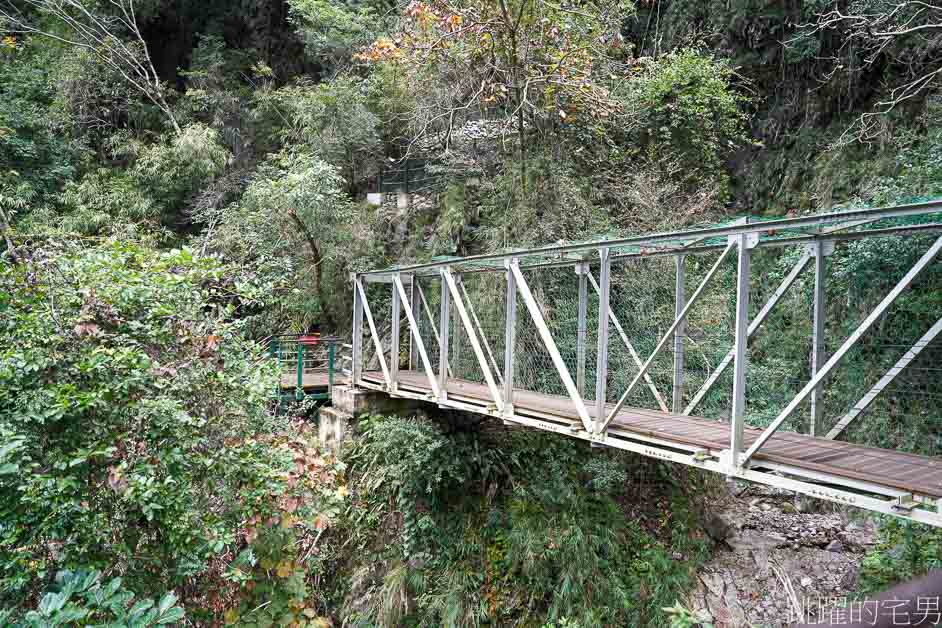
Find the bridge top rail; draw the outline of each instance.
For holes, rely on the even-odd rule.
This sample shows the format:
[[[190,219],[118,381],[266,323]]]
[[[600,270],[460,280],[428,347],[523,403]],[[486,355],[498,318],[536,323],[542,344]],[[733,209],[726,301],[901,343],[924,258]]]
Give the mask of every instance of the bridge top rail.
[[[594,259],[599,249],[607,249],[613,260],[660,255],[704,254],[725,248],[731,236],[758,236],[758,247],[798,245],[826,240],[837,241],[942,230],[942,199],[883,208],[851,209],[784,218],[745,216],[726,223],[676,231],[626,237],[603,238],[584,242],[563,242],[552,245],[461,257],[440,257],[428,262],[371,270],[354,274],[368,281],[388,281],[394,274],[408,274],[437,276],[442,268],[449,268],[453,273],[499,272],[504,270],[507,262],[516,259],[521,268],[560,267]]]

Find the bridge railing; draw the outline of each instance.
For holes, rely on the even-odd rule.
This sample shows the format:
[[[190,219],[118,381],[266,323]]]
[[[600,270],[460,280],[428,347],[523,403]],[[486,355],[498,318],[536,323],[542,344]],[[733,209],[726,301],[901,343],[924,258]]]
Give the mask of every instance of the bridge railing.
[[[637,451],[638,434],[627,436],[611,425],[622,410],[654,412],[681,425],[684,416],[706,417],[730,424],[725,447],[699,447],[684,456],[649,434],[645,453],[769,483],[779,482],[769,472],[813,475],[763,460],[759,477],[754,462],[775,435],[787,432],[932,456],[942,454],[942,237],[942,201],[873,210],[856,210],[778,220],[748,219],[683,232],[570,244],[466,258],[358,274],[355,283],[352,383],[430,400]],[[842,485],[920,503],[932,501],[932,495],[909,495],[880,484],[877,479]],[[543,406],[516,413],[515,399],[538,392]],[[839,451],[832,448],[819,456],[822,461]],[[559,417],[576,417],[570,428]],[[882,502],[866,505],[884,512]]]
[[[339,338],[309,334],[279,334],[268,339],[268,355],[279,364],[281,376],[280,389],[295,389],[297,398],[303,398],[305,389],[317,389],[314,394],[324,395],[324,389],[329,391],[333,386],[338,375],[338,357],[341,353],[343,346]]]

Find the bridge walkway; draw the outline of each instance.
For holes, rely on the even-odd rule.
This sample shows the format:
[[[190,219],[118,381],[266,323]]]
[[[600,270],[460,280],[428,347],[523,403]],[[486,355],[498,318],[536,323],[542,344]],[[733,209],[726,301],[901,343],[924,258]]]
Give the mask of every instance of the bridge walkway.
[[[794,471],[801,470],[813,475],[820,473],[863,482],[879,476],[882,485],[903,491],[942,498],[942,459],[882,449],[790,432],[776,432],[754,456],[756,468],[765,464],[782,465]],[[701,417],[666,413],[647,409],[623,407],[611,424],[613,431],[624,431],[626,436],[672,444],[680,450],[700,451],[715,456],[728,447],[731,424]],[[581,422],[568,398],[517,389],[514,396],[515,413],[552,421],[569,430],[581,429]],[[491,398],[486,385],[466,380],[449,379],[448,396],[456,400],[486,406]],[[431,393],[426,375],[417,371],[399,371],[399,388],[422,393]],[[762,430],[746,427],[744,439],[747,448],[761,435]],[[383,377],[381,372],[364,372],[363,380],[382,387]],[[614,404],[607,404],[606,413],[614,409]],[[589,414],[595,418],[594,407]]]

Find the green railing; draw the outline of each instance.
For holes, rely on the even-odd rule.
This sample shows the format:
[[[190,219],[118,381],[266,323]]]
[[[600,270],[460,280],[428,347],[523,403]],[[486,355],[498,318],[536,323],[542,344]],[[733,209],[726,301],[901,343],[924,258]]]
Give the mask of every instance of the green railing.
[[[297,400],[310,399],[329,400],[334,383],[337,370],[336,366],[340,342],[339,338],[322,336],[315,334],[281,334],[268,339],[268,351],[271,358],[280,364],[281,379],[278,386],[278,395],[283,400]],[[292,388],[294,393],[285,393]]]

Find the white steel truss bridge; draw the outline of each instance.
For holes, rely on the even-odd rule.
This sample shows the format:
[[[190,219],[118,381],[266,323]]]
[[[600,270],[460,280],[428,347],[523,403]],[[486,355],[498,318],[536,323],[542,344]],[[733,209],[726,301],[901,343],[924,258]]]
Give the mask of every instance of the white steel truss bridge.
[[[787,489],[832,501],[942,527],[942,266],[942,200],[887,208],[852,210],[778,219],[743,218],[729,223],[690,230],[445,259],[354,274],[352,385],[494,418],[729,476]]]

